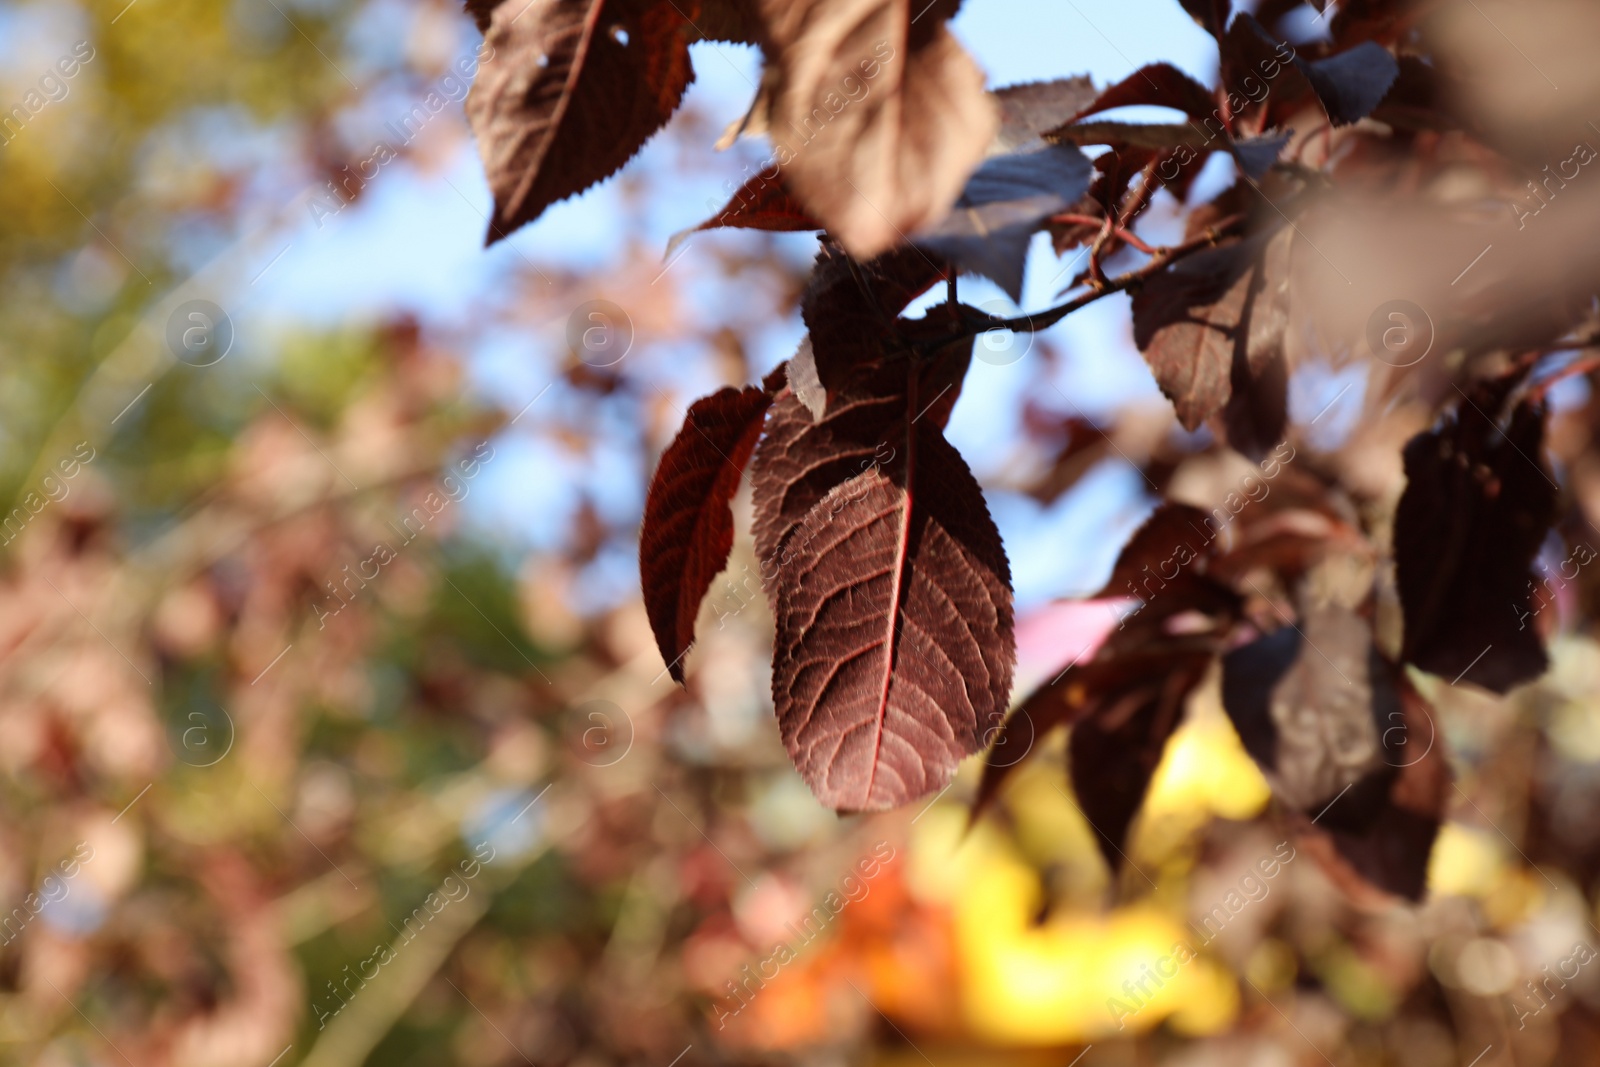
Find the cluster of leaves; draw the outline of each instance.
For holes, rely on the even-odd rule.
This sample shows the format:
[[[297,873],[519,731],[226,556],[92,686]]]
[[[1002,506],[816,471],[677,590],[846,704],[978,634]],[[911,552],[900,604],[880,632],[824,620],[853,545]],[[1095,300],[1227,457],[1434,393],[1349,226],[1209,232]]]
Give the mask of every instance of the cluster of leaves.
[[[810,343],[761,389],[726,390],[698,402],[663,459],[651,489],[640,543],[645,596],[664,656],[675,669],[692,642],[694,615],[732,546],[731,498],[748,460],[754,486],[756,552],[778,623],[773,690],[782,735],[800,771],[823,802],[840,809],[888,808],[944,787],[961,758],[979,749],[1007,706],[1014,655],[1009,573],[1003,548],[973,475],[942,433],[971,355],[971,338],[938,345],[922,356],[911,339],[888,335],[881,324],[885,306],[900,308],[940,275],[914,250],[877,262],[867,275],[841,251],[824,254],[804,300]]]
[[[1288,385],[1298,344],[1291,307],[1293,264],[1312,252],[1296,221],[1340,181],[1370,182],[1385,151],[1430,149],[1447,133],[1488,159],[1494,146],[1450,98],[1448,72],[1417,29],[1423,5],[1375,0],[1329,7],[1326,39],[1290,44],[1275,29],[1298,2],[1268,0],[1249,14],[1222,0],[1181,0],[1218,46],[1220,81],[1214,89],[1161,62],[1099,91],[1082,76],[987,91],[944,25],[958,4],[894,0],[706,0],[689,10],[665,1],[574,0],[566,3],[472,5],[496,50],[468,106],[497,199],[495,238],[618,168],[673,112],[690,78],[688,43],[707,38],[759,44],[768,66],[744,129],[773,130],[776,158],[700,229],[823,230],[822,248],[801,305],[809,335],[798,354],[759,386],[724,389],[692,406],[651,485],[640,546],[643,590],[661,653],[676,677],[694,638],[695,615],[733,545],[732,499],[748,468],[754,490],[756,550],[776,620],[772,697],[787,750],[817,796],[838,810],[885,809],[942,789],[961,760],[997,738],[979,800],[986,804],[1017,760],[1004,742],[1071,725],[1070,763],[1079,798],[1112,862],[1190,693],[1220,659],[1227,710],[1301,828],[1350,882],[1418,896],[1449,779],[1441,744],[1406,666],[1502,692],[1545,669],[1539,636],[1518,624],[1535,558],[1556,517],[1556,488],[1541,460],[1544,386],[1529,386],[1539,357],[1486,361],[1495,340],[1456,341],[1475,359],[1459,404],[1403,450],[1407,486],[1389,533],[1363,500],[1308,456],[1285,475],[1271,503],[1232,523],[1184,504],[1165,502],[1127,548],[1102,596],[1143,602],[1096,652],[1026,699],[1006,723],[1015,648],[1007,557],[972,474],[941,433],[970,361],[972,337],[986,329],[1040,330],[1107,294],[1130,291],[1134,338],[1185,430],[1204,427],[1265,469],[1288,432]],[[1087,245],[1089,261],[1060,307],[1005,321],[958,302],[956,277],[983,274],[1018,298],[1028,241],[1046,230],[1060,253]],[[1154,248],[1133,230],[1160,190],[1183,205],[1202,166],[1217,152],[1232,159],[1235,184],[1188,210],[1184,241]],[[1182,122],[1136,124],[1097,117],[1132,104],[1172,109]],[[911,301],[943,281],[949,298],[914,320],[902,315]],[[1404,642],[1386,639],[1376,615],[1397,594]],[[1578,318],[1547,315],[1536,343],[1549,344],[1578,326]],[[872,91],[843,100],[834,88],[871,69]],[[781,134],[814,119],[821,129],[792,151]],[[1133,264],[1113,277],[1104,268],[1112,256]]]

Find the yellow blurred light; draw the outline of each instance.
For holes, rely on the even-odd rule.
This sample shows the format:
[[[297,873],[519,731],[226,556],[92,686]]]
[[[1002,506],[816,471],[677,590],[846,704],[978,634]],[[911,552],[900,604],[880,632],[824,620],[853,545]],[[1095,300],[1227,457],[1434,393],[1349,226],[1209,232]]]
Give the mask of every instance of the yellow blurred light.
[[[1209,686],[1196,694],[1188,720],[1174,735],[1152,781],[1145,802],[1145,815],[1186,817],[1202,822],[1212,814],[1235,820],[1250,819],[1262,811],[1270,798],[1270,787],[1246,751]]]
[[[909,877],[912,891],[924,901],[952,908],[965,1021],[976,1036],[994,1043],[1024,1046],[1080,1042],[1118,1033],[1144,1032],[1166,1022],[1176,1031],[1194,1035],[1218,1032],[1230,1025],[1240,1008],[1237,982],[1227,969],[1201,954],[1182,962],[1173,949],[1196,939],[1180,918],[1148,901],[1111,910],[1058,910],[1043,924],[1034,923],[1044,895],[1041,881],[1010,840],[985,821],[964,836],[966,811],[942,804],[925,814],[913,831]],[[1170,854],[1214,817],[1249,819],[1265,808],[1271,790],[1222,711],[1214,682],[1196,696],[1187,719],[1171,739],[1145,800],[1140,836],[1162,856]],[[1082,863],[1095,853],[1089,831],[1053,761],[1018,769],[1005,798],[1015,816],[1018,839],[1030,852]]]
[[[1482,899],[1483,911],[1488,922],[1497,929],[1506,930],[1526,922],[1545,905],[1549,894],[1548,883],[1544,881],[1543,875],[1519,866],[1503,866],[1500,875]]]
[[[1482,897],[1492,888],[1502,868],[1501,848],[1489,833],[1454,822],[1448,822],[1442,826],[1433,849],[1428,869],[1428,886],[1432,894]]]
[[[1220,1033],[1229,1027],[1237,1016],[1239,1005],[1239,990],[1236,980],[1226,969],[1208,960],[1195,960],[1186,968],[1193,971],[1193,991],[1177,1004],[1169,1022],[1173,1030],[1186,1036],[1197,1037]]]
[[[965,1021],[976,1037],[1003,1045],[1048,1045],[1075,1042],[1117,1033],[1120,1020],[1126,1033],[1147,1031],[1167,1020],[1186,1033],[1212,1033],[1229,1025],[1238,1010],[1237,988],[1228,972],[1203,956],[1180,963],[1173,955],[1174,946],[1193,937],[1174,917],[1146,903],[1111,910],[1061,913],[1042,924],[1033,923],[1043,892],[1038,878],[997,832],[982,823],[956,847],[965,814],[958,809],[939,808],[929,812],[916,829],[911,848],[912,886],[917,895],[952,906]]]
[[[1095,893],[1101,892],[1108,881],[1106,869],[1098,860],[1099,847],[1092,829],[1072,798],[1059,759],[1046,758],[1030,761],[1018,770],[1007,788],[1006,806],[1011,816],[1014,839],[1028,857],[1039,863],[1058,863],[1072,868],[1074,882]]]
[[[1549,643],[1551,665],[1545,684],[1558,695],[1566,698],[1557,701],[1549,712],[1547,733],[1553,746],[1563,755],[1575,761],[1590,763],[1600,761],[1600,724],[1592,712],[1595,692],[1600,691],[1600,648],[1591,639],[1574,635],[1560,635]]]
[[[1174,734],[1152,780],[1128,850],[1134,861],[1164,864],[1189,843],[1214,816],[1243,821],[1255,817],[1264,809],[1270,797],[1270,787],[1244,748],[1210,686],[1201,688],[1192,702],[1188,720]]]

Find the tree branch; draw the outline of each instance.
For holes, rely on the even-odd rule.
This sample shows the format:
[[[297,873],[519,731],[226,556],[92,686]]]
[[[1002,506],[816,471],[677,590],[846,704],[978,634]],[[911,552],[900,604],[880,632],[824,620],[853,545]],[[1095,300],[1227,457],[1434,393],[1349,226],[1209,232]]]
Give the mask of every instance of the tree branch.
[[[1035,332],[1049,328],[1072,313],[1106,296],[1135,287],[1176,261],[1213,246],[1223,238],[1242,232],[1248,217],[1242,214],[1222,221],[1194,239],[1156,253],[1150,261],[1113,279],[1057,307],[1008,319],[985,314],[977,309],[961,306],[962,319],[971,336],[993,329],[1004,329],[1016,332]]]
[[[1142,252],[1154,255],[1160,250],[1151,246],[1123,225],[1118,223],[1111,231],[1118,239]],[[1051,217],[1052,222],[1103,227],[1107,219],[1086,215],[1071,213],[1063,213]]]

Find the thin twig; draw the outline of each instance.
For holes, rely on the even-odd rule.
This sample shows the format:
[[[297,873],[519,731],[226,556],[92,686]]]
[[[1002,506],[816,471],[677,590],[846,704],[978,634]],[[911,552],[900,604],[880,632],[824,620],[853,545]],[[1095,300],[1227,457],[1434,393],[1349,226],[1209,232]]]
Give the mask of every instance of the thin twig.
[[[1158,249],[1150,245],[1124,226],[1119,225],[1114,228],[1113,232],[1118,239],[1144,253],[1154,255],[1158,253]],[[1070,213],[1054,215],[1050,221],[1058,223],[1088,225],[1102,228],[1107,220],[1092,216]]]
[[[1089,263],[1089,275],[1091,283],[1099,290],[1110,284],[1104,273],[1100,260],[1106,244],[1114,231],[1115,225],[1113,214],[1108,214],[1103,221],[1103,225],[1090,250]]]
[[[1548,378],[1532,386],[1527,394],[1529,399],[1542,400],[1549,390],[1561,381],[1574,376],[1587,375],[1600,368],[1600,356],[1591,356],[1576,360],[1557,371]]]
[[[971,308],[962,308],[967,337],[993,329],[1003,329],[1015,332],[1036,332],[1050,327],[1081,308],[1111,294],[1136,287],[1174,262],[1213,246],[1223,238],[1242,232],[1248,216],[1241,214],[1222,221],[1194,239],[1158,252],[1145,264],[1107,281],[1104,285],[1050,309],[1009,319],[988,315]]]
[[[1157,164],[1173,153],[1167,152],[1153,156],[1142,172],[1140,185],[1131,196],[1118,218],[1118,228],[1126,231],[1130,226],[1133,219],[1148,207],[1155,193],[1163,184],[1156,181],[1157,175]]]

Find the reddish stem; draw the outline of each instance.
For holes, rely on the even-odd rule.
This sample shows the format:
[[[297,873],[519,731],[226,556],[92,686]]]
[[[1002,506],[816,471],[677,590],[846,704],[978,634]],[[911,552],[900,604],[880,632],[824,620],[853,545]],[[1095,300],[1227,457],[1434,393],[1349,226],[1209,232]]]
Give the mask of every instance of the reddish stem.
[[[1153,255],[1159,252],[1124,226],[1119,225],[1111,228],[1111,232],[1115,235],[1117,239],[1142,252]],[[1068,213],[1052,216],[1052,222],[1100,227],[1104,228],[1104,223],[1108,220],[1092,216]]]
[[[1248,216],[1240,214],[1221,221],[1196,238],[1159,252],[1145,264],[1108,281],[1104,285],[1055,307],[1039,312],[1006,319],[980,313],[970,308],[958,308],[965,317],[966,335],[974,335],[992,329],[1004,329],[1016,332],[1036,332],[1052,326],[1077,310],[1113,293],[1133,288],[1176,261],[1213,246],[1222,238],[1240,233],[1244,228]]]

